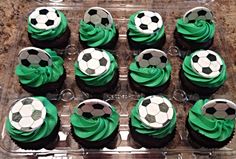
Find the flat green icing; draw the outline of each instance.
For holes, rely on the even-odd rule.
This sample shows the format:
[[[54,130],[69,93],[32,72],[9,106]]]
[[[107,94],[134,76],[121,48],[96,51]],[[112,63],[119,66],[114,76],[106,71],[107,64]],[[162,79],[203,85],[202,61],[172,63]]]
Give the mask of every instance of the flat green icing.
[[[68,22],[64,14],[58,10],[57,11],[59,14],[61,18],[61,23],[55,28],[47,30],[34,28],[31,24],[29,18],[28,21],[28,33],[30,33],[32,38],[39,40],[51,40],[56,39],[56,38],[61,36],[66,30],[68,26]]]
[[[140,10],[139,12],[137,12],[131,15],[129,19],[128,26],[129,33],[128,35],[133,41],[145,44],[151,44],[155,43],[164,36],[165,31],[164,29],[164,25],[162,26],[160,30],[155,32],[156,33],[150,34],[146,34],[142,33],[137,29],[135,25],[135,21],[134,20],[136,15],[139,14]]]
[[[52,64],[51,66],[41,67],[37,67],[33,66],[27,67],[21,64],[17,64],[15,72],[19,79],[19,81],[23,84],[33,87],[38,87],[44,84],[57,81],[63,73],[64,72],[63,63],[64,63],[63,59],[56,54],[57,53],[49,49],[45,49],[46,52],[51,56],[52,60]]]
[[[192,55],[195,53],[191,53],[193,54],[186,56],[182,65],[182,68],[184,72],[185,77],[186,77],[193,83],[199,86],[206,87],[213,87],[211,88],[217,87],[223,85],[226,80],[227,76],[226,66],[222,58],[223,65],[222,69],[219,75],[220,76],[218,76],[214,78],[207,78],[203,77],[194,71],[192,67],[191,66],[191,61]]]
[[[223,141],[232,135],[233,132],[235,127],[235,120],[210,118],[204,115],[203,114],[201,110],[203,105],[210,100],[206,99],[204,100],[198,100],[193,106],[190,110],[188,116],[188,122],[192,129],[203,135],[216,141]]]
[[[152,67],[142,68],[138,67],[137,63],[135,61],[131,63],[129,67],[130,73],[130,75],[133,80],[141,85],[149,87],[157,87],[162,85],[166,83],[169,79],[171,75],[171,72],[172,68],[169,62],[165,68],[160,68]]]
[[[140,104],[143,100],[144,99],[143,97],[139,99],[137,103],[132,110],[131,113],[130,117],[131,121],[131,126],[135,128],[135,132],[136,131],[141,134],[143,134],[157,138],[163,138],[168,135],[172,133],[176,126],[176,111],[174,107],[173,106],[174,112],[173,117],[169,124],[162,128],[158,129],[154,129],[142,123],[141,119],[140,121],[140,116],[138,110],[138,108]]]
[[[32,142],[46,137],[49,136],[55,127],[58,121],[57,110],[57,108],[49,101],[44,97],[34,97],[40,100],[42,102],[46,109],[46,116],[44,122],[41,126],[41,127],[31,132],[23,132],[14,128],[11,124],[9,120],[9,118],[7,118],[6,123],[6,130],[9,135],[14,139],[18,141],[27,143],[28,142]]]
[[[102,117],[90,118],[86,118],[78,114],[78,110],[79,109],[75,108],[73,113],[70,118],[70,121],[75,134],[79,137],[90,141],[99,141],[104,139],[110,136],[114,131],[117,127],[119,123],[119,116],[114,107],[112,107],[112,115],[109,117]]]
[[[78,62],[76,61],[74,65],[75,71],[75,75],[77,76],[88,85],[95,86],[103,86],[107,84],[107,83],[111,81],[114,76],[117,69],[118,69],[118,65],[113,55],[110,53],[104,50],[102,51],[105,51],[107,53],[110,59],[110,68],[105,72],[97,76],[90,76],[85,74],[80,70],[78,66]]]
[[[81,40],[86,42],[88,46],[93,47],[97,47],[102,46],[110,42],[112,39],[117,33],[114,22],[111,27],[112,28],[105,28],[94,26],[90,24],[85,23],[82,19],[80,22],[79,35]]]
[[[177,20],[176,27],[178,33],[179,33],[186,39],[198,42],[205,42],[213,38],[215,33],[215,25],[213,22],[209,22],[202,20],[196,20],[195,23],[185,23],[182,18],[181,18]]]

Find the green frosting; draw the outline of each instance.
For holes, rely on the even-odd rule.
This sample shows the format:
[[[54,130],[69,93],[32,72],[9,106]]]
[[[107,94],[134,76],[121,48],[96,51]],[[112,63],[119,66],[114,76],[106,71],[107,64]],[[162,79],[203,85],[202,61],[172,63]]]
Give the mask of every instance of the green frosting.
[[[32,26],[30,21],[28,18],[28,33],[30,33],[32,38],[39,40],[52,40],[56,38],[61,36],[66,30],[68,25],[68,22],[64,14],[58,10],[57,11],[59,14],[61,18],[61,21],[59,25],[55,28],[47,30],[34,28],[34,26]]]
[[[91,141],[99,141],[104,139],[110,136],[114,131],[117,127],[119,123],[119,116],[114,107],[112,107],[112,115],[109,117],[102,117],[90,118],[86,118],[78,114],[78,109],[76,108],[75,107],[74,112],[71,116],[70,120],[71,124],[73,127],[74,132],[78,137]]]
[[[182,65],[182,68],[184,72],[185,77],[186,77],[193,83],[199,86],[204,87],[208,87],[212,88],[220,86],[225,82],[227,77],[226,66],[222,58],[223,66],[221,72],[217,77],[211,78],[207,78],[203,77],[194,71],[192,67],[191,66],[191,61],[192,55],[195,53],[191,53],[193,54],[186,56]]]
[[[105,28],[94,26],[90,24],[85,23],[82,19],[80,22],[79,34],[80,32],[80,38],[81,40],[86,42],[88,46],[93,47],[97,47],[102,46],[110,42],[112,39],[117,33],[114,22],[110,28]]]
[[[131,63],[129,67],[130,73],[130,75],[133,80],[141,85],[143,85],[149,87],[157,87],[162,85],[166,83],[169,79],[171,75],[171,72],[172,68],[169,62],[165,68],[162,68],[150,67],[144,68],[138,67],[137,63],[135,61]]]
[[[158,129],[154,129],[150,127],[146,126],[148,125],[143,124],[139,117],[140,117],[138,109],[139,105],[140,105],[144,98],[143,97],[139,99],[139,100],[132,110],[131,113],[130,117],[131,121],[131,126],[135,128],[135,131],[139,132],[137,133],[148,135],[157,138],[163,138],[168,135],[172,133],[176,126],[176,111],[173,106],[174,112],[173,117],[169,124],[162,128]]]
[[[38,87],[44,84],[57,81],[63,73],[64,72],[63,63],[64,63],[62,58],[57,55],[56,52],[53,51],[49,49],[45,49],[45,51],[51,56],[52,62],[52,66],[40,67],[31,66],[27,67],[21,64],[17,64],[15,72],[18,77],[20,82],[23,84],[33,87]]]
[[[149,43],[147,44],[152,44],[156,42],[163,37],[165,32],[164,29],[164,25],[162,25],[161,29],[156,32],[152,34],[146,34],[142,33],[136,28],[135,21],[134,22],[135,18],[135,16],[140,13],[138,12],[135,13],[131,15],[128,23],[128,27],[129,33],[128,35],[133,41],[146,44]]]
[[[31,132],[23,132],[14,128],[11,124],[9,120],[9,117],[6,121],[6,130],[11,137],[12,138],[18,141],[23,142],[32,142],[46,137],[49,136],[55,127],[58,121],[57,110],[55,106],[49,101],[44,97],[34,97],[40,100],[42,102],[46,109],[46,116],[43,124],[37,129]]]
[[[192,129],[203,135],[216,141],[223,141],[232,135],[233,132],[235,127],[235,120],[210,118],[204,115],[203,114],[201,110],[203,105],[207,102],[208,102],[208,99],[204,99],[206,100],[198,100],[190,110],[189,113],[188,118],[188,122]]]
[[[78,62],[75,62],[74,66],[75,70],[75,75],[77,76],[88,85],[95,86],[103,86],[107,84],[107,83],[111,81],[114,76],[115,73],[118,68],[118,65],[113,55],[110,53],[104,50],[102,51],[105,51],[107,53],[110,59],[110,68],[105,72],[97,76],[90,76],[85,74],[80,70],[78,66]]]
[[[198,42],[204,42],[208,41],[208,40],[213,38],[215,33],[215,25],[213,22],[209,22],[202,20],[196,20],[195,23],[185,23],[182,18],[181,18],[177,20],[176,29],[177,27],[177,32],[179,33],[186,39]]]

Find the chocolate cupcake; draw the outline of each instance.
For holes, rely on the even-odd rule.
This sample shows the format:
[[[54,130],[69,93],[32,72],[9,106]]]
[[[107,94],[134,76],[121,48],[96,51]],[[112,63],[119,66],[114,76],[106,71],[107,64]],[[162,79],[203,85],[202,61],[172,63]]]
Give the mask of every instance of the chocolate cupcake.
[[[176,110],[168,99],[162,96],[160,96],[153,95],[145,98],[140,98],[137,103],[132,110],[130,116],[129,126],[130,128],[130,133],[134,141],[138,143],[142,146],[148,148],[160,148],[165,146],[174,138],[176,126]]]
[[[99,7],[91,7],[85,12],[84,19],[80,21],[79,36],[79,40],[83,47],[87,48],[91,47],[111,50],[115,49],[119,34],[112,17],[110,13],[106,9]]]
[[[12,106],[8,117],[6,121],[6,130],[10,137],[20,148],[27,149],[32,149],[36,150],[41,148],[52,149],[56,144],[59,138],[58,133],[60,126],[60,121],[57,114],[57,110],[55,106],[51,103],[44,97],[41,97],[29,97],[23,98],[19,100]]]
[[[66,77],[66,73],[63,64],[64,63],[63,59],[56,54],[57,53],[49,49],[47,49],[43,50],[38,48],[32,47],[28,47],[21,50],[18,56],[19,63],[16,67],[15,72],[23,89],[24,89],[30,93],[37,95],[44,95],[48,93],[58,92],[61,88],[63,84]]]
[[[127,37],[130,48],[136,50],[142,50],[146,49],[151,48],[161,49],[162,48],[164,44],[166,39],[163,21],[162,18],[159,13],[155,12],[147,11],[138,11],[130,16],[128,24]]]
[[[37,8],[29,15],[28,20],[28,35],[29,39],[32,44],[33,45],[40,48],[52,48],[63,49],[68,45],[70,36],[70,29],[69,29],[67,20],[64,14],[60,11],[50,7],[40,7],[38,8]]]

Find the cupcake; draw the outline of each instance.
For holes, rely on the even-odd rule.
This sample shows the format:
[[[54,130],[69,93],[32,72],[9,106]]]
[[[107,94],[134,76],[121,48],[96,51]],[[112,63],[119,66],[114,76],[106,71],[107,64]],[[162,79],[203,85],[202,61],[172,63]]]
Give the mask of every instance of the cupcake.
[[[162,96],[153,95],[145,98],[140,98],[137,103],[132,110],[130,116],[129,126],[130,128],[130,133],[134,141],[138,143],[142,146],[148,148],[160,148],[165,146],[174,138],[176,127],[176,110],[168,99]]]
[[[80,43],[86,48],[90,47],[97,48],[112,50],[115,48],[118,38],[119,34],[112,17],[110,13],[105,9],[100,7],[91,7],[85,12],[84,19],[80,20],[79,37]]]
[[[202,96],[208,96],[215,92],[223,85],[226,80],[227,75],[226,70],[226,66],[223,60],[216,52],[209,50],[198,50],[185,57],[179,74],[183,89],[188,92],[191,93],[197,93]]]
[[[118,65],[113,55],[107,51],[94,48],[89,48],[84,50],[83,50],[79,55],[74,65],[75,69],[75,76],[76,82],[79,88],[83,91],[92,94],[110,93],[114,92],[119,78]]]
[[[58,133],[60,126],[60,121],[57,114],[57,110],[55,106],[51,103],[44,97],[37,96],[39,97],[29,97],[23,98],[19,100],[12,106],[10,110],[9,115],[6,121],[6,130],[10,137],[20,148],[27,149],[33,149],[37,150],[42,148],[51,149],[55,146],[58,140]]]
[[[186,12],[182,18],[177,19],[176,28],[174,32],[174,36],[176,44],[180,49],[185,50],[190,50],[192,51],[202,49],[208,49],[212,44],[214,39],[215,29],[215,25],[213,21],[213,15],[211,11],[207,8],[203,7],[196,7]]]
[[[93,148],[98,149],[106,147],[110,148],[114,148],[116,144],[116,138],[118,133],[119,123],[119,116],[115,108],[108,103],[104,101],[97,99],[89,99],[82,102],[76,107],[75,106],[74,111],[72,114],[70,118],[71,128],[72,135],[77,142],[84,148]]]
[[[32,47],[28,47],[23,49],[19,52],[18,59],[19,63],[16,67],[15,72],[23,89],[24,89],[30,93],[37,95],[44,95],[49,92],[51,93],[56,92],[58,92],[62,86],[64,81],[66,77],[66,73],[64,68],[63,65],[64,62],[62,58],[58,56],[55,52],[50,49],[45,49],[43,50],[38,48]]]
[[[167,58],[167,56],[163,51],[155,49],[146,49],[137,56],[136,56],[134,60],[131,64],[130,63],[128,76],[130,87],[138,92],[151,95],[152,94],[156,94],[162,92],[167,89],[170,83],[171,77],[171,72],[172,68]]]
[[[228,144],[233,137],[234,134],[235,124],[236,104],[231,101],[224,99],[218,99],[210,100],[206,99],[204,100],[200,99],[195,103],[189,111],[188,116],[186,122],[186,127],[188,130],[190,143],[195,147],[218,148],[220,148]]]
[[[40,48],[53,48],[62,49],[64,48],[68,45],[70,36],[70,29],[69,29],[67,20],[64,14],[60,11],[50,7],[41,7],[37,8],[29,15],[28,20],[28,35],[29,39],[32,44],[33,45]]]
[[[160,49],[162,48],[164,44],[166,39],[163,21],[162,18],[159,13],[155,12],[147,11],[138,11],[130,16],[128,24],[127,37],[130,48],[136,50],[142,50],[150,48],[155,48]]]

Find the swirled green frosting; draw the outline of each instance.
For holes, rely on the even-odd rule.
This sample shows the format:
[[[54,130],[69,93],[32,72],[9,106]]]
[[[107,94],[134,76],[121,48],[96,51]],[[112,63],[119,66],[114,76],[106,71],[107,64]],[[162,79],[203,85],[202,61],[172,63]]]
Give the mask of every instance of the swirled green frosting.
[[[206,100],[198,100],[190,110],[188,116],[188,122],[192,129],[203,135],[216,141],[223,141],[232,135],[233,132],[235,127],[235,120],[210,118],[211,117],[204,116],[201,110],[203,105],[207,102],[208,102],[208,99],[204,99]]]
[[[114,107],[112,107],[112,114],[110,117],[106,117],[86,118],[78,114],[78,109],[76,108],[75,107],[74,112],[71,116],[70,121],[75,134],[79,137],[90,141],[99,141],[104,139],[110,136],[114,131],[117,127],[119,123],[119,116]]]
[[[114,22],[111,27],[112,28],[105,28],[94,26],[90,24],[85,23],[82,19],[80,22],[79,34],[80,32],[80,38],[81,40],[86,42],[88,46],[93,47],[97,47],[102,46],[110,42],[112,39],[117,33]]]
[[[58,121],[57,110],[55,106],[49,101],[44,97],[34,97],[40,100],[42,102],[46,109],[46,116],[43,124],[37,129],[31,132],[25,132],[15,129],[11,124],[9,120],[9,117],[6,121],[6,130],[9,135],[14,139],[21,142],[32,142],[46,137],[49,136],[55,127]]]
[[[199,42],[204,42],[208,41],[208,40],[213,38],[215,33],[215,25],[213,22],[209,22],[202,20],[196,20],[195,23],[185,23],[182,18],[181,18],[177,20],[176,28],[178,33],[180,33],[183,37],[183,38],[194,41]]]
[[[133,80],[141,85],[149,87],[157,87],[162,85],[166,83],[169,79],[171,75],[171,72],[172,68],[169,62],[165,68],[162,68],[150,67],[144,68],[138,67],[138,66],[136,62],[132,62],[129,67],[130,73],[130,75]]]
[[[61,23],[55,28],[47,30],[42,29],[38,29],[32,26],[30,21],[28,18],[28,33],[30,33],[31,37],[38,40],[52,40],[56,38],[61,36],[66,30],[68,26],[68,22],[64,14],[58,10],[57,11],[59,14],[61,18]]]
[[[152,34],[146,34],[142,33],[136,28],[135,21],[135,16],[140,13],[138,12],[135,13],[130,16],[130,18],[128,24],[128,28],[129,32],[128,35],[133,41],[146,44],[149,43],[147,44],[152,44],[156,42],[161,38],[163,37],[165,32],[164,28],[164,24],[161,28],[161,29]]]
[[[107,83],[111,81],[114,76],[117,69],[118,69],[118,65],[113,55],[110,53],[104,50],[102,51],[105,51],[107,53],[110,59],[110,68],[105,72],[97,76],[90,76],[85,74],[80,70],[78,66],[78,62],[75,62],[74,66],[75,70],[75,75],[77,76],[88,85],[95,86],[103,86],[107,84]]]
[[[38,87],[44,84],[57,81],[63,73],[64,72],[63,63],[64,63],[63,59],[56,54],[57,53],[49,49],[45,49],[46,52],[51,56],[52,60],[52,66],[40,67],[31,66],[27,67],[21,64],[17,64],[15,72],[18,77],[20,82],[23,84],[33,87]]]
[[[207,78],[203,77],[194,71],[191,65],[191,60],[193,53],[190,55],[186,56],[182,65],[182,68],[184,72],[185,77],[186,77],[193,83],[199,86],[206,87],[212,87],[212,88],[220,86],[225,82],[227,77],[226,66],[223,60],[222,59],[223,65],[222,69],[220,73],[217,77],[211,78]]]
[[[163,138],[168,135],[172,133],[176,126],[176,111],[173,107],[174,111],[173,117],[169,124],[162,128],[158,129],[154,129],[142,123],[142,120],[141,122],[140,117],[138,109],[139,105],[140,105],[144,98],[140,98],[137,103],[132,110],[131,113],[130,117],[131,121],[131,126],[135,128],[135,131],[139,132],[137,133],[148,135],[157,138]]]

